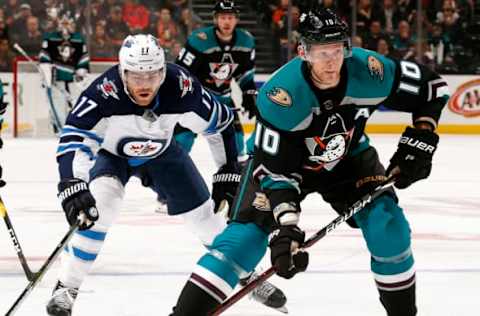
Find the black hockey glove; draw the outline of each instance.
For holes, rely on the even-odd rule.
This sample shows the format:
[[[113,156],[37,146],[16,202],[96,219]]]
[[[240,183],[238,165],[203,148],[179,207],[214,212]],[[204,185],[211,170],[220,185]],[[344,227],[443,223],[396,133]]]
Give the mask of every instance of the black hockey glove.
[[[214,212],[216,213],[223,208],[225,200],[228,203],[229,207],[232,207],[233,202],[237,188],[240,182],[241,174],[238,166],[224,165],[215,173],[213,177],[212,194],[212,198],[215,204],[214,208]]]
[[[94,198],[90,192],[87,183],[80,179],[67,179],[59,182],[58,187],[58,196],[61,202],[67,220],[70,225],[72,225],[80,218],[81,222],[79,226],[79,230],[83,230],[92,227],[99,216],[96,207],[96,203]]]
[[[432,158],[438,144],[439,136],[434,132],[424,129],[418,129],[410,127],[407,127],[400,139],[397,150],[390,160],[390,164],[386,171],[387,175],[398,173],[398,177],[395,183],[395,187],[402,189],[406,188],[416,181],[427,178],[430,174],[432,165]]]
[[[253,90],[247,90],[243,92],[242,97],[242,106],[244,110],[248,112],[248,118],[250,119],[256,116],[257,109],[256,106],[256,101],[257,91],[252,89]]]
[[[288,225],[286,226],[281,226],[271,234],[269,246],[271,250],[271,263],[275,268],[278,275],[284,278],[289,279],[299,272],[305,271],[308,265],[309,259],[308,253],[298,249],[303,243],[305,239],[305,234],[297,225]]]

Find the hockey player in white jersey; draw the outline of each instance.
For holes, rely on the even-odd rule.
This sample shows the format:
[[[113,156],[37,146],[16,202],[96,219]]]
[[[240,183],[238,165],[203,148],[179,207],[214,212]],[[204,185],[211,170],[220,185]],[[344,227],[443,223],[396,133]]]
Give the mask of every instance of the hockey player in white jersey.
[[[131,176],[138,176],[156,192],[160,190],[166,195],[169,214],[181,216],[189,229],[196,234],[205,246],[211,245],[215,236],[226,227],[225,219],[213,214],[214,204],[210,196],[207,186],[187,153],[177,144],[172,136],[176,123],[206,136],[219,170],[215,175],[216,181],[213,185],[213,192],[224,194],[234,194],[240,177],[237,165],[237,154],[232,123],[233,115],[229,108],[212,97],[188,71],[174,64],[166,64],[163,50],[153,36],[141,34],[125,38],[119,53],[119,65],[112,67],[99,77],[84,91],[68,116],[60,138],[57,154],[60,177],[58,190],[63,209],[70,225],[83,218],[79,230],[71,240],[62,257],[61,269],[58,281],[47,307],[48,315],[65,316],[71,315],[78,290],[96,258],[105,239],[107,231],[118,214],[124,194],[124,187]]]

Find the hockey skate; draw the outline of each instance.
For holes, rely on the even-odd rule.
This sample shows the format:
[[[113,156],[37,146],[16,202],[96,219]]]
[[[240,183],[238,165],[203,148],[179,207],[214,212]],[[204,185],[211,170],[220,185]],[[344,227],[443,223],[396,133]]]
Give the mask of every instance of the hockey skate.
[[[73,305],[78,293],[78,289],[65,287],[59,280],[53,291],[52,296],[48,303],[46,308],[48,315],[53,316],[71,316],[72,312]]]
[[[286,305],[287,298],[281,290],[269,282],[265,281],[259,285],[253,290],[249,294],[250,298],[255,300],[269,307],[277,310],[283,313],[287,314],[288,310],[285,305]],[[240,284],[243,286],[247,285],[249,282],[258,276],[257,272],[253,272],[250,276],[240,280]]]
[[[164,214],[168,214],[168,207],[166,201],[167,200],[163,200],[157,199],[157,206],[155,210],[156,213]]]

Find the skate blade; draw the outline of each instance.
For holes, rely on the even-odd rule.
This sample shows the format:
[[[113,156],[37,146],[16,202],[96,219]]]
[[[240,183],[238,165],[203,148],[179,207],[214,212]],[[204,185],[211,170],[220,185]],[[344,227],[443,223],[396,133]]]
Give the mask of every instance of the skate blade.
[[[275,308],[274,309],[282,313],[287,314],[289,313],[287,307],[285,306],[281,306],[283,307]]]

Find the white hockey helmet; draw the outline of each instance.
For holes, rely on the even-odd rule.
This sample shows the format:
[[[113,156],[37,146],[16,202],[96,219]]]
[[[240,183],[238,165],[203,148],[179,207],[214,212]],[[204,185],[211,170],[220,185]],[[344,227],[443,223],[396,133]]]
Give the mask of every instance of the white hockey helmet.
[[[140,73],[145,72],[160,71],[161,75],[161,79],[159,87],[164,82],[166,72],[165,55],[164,51],[155,37],[149,34],[138,34],[136,35],[130,35],[125,38],[119,52],[119,70],[124,86],[125,91],[130,97],[130,95],[127,89],[126,76],[126,72],[135,72]]]

